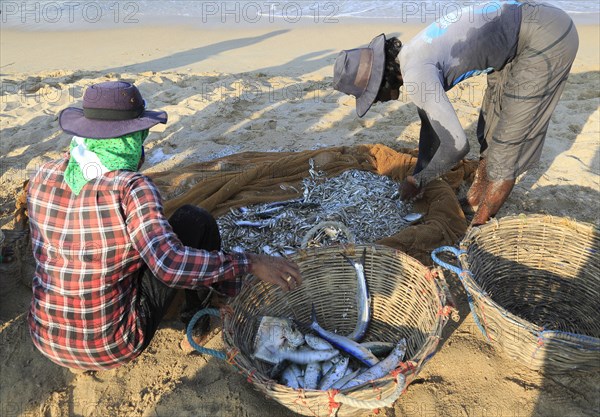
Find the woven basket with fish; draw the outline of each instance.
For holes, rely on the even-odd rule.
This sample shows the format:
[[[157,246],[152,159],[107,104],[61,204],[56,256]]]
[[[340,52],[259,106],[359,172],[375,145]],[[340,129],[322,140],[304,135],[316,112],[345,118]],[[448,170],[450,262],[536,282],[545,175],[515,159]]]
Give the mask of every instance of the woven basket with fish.
[[[283,293],[278,287],[253,279],[222,312],[225,352],[217,352],[194,346],[202,352],[209,353],[226,360],[240,370],[254,387],[296,413],[309,416],[357,416],[369,414],[374,410],[392,405],[435,353],[443,328],[451,316],[456,314],[449,291],[440,269],[429,269],[402,252],[380,245],[340,245],[304,249],[289,257],[299,265],[304,280],[302,286],[290,293]],[[301,388],[284,384],[274,376],[282,358],[305,364],[304,382],[308,385],[309,369],[313,364],[303,356],[308,352],[329,358],[338,351],[342,354],[351,353],[337,364],[363,361],[362,370],[353,374],[358,376],[336,389],[335,385],[323,387],[323,377],[318,389]],[[297,322],[301,341],[303,332],[318,329],[317,334],[333,344],[336,352],[310,350],[302,347],[293,350],[273,351],[261,356],[262,342],[279,340],[289,330],[273,327],[264,332],[267,320]],[[371,363],[363,358],[359,361],[351,355],[359,355],[343,344],[350,338],[357,340],[356,347],[382,345],[396,346],[393,350]],[[356,279],[358,270],[363,270],[368,289],[368,312],[362,311],[359,305],[360,281]],[[218,314],[218,310],[199,312],[187,329],[193,328],[193,321],[203,314]],[[307,333],[304,337],[308,343],[312,336]],[[288,337],[290,342],[297,337]]]
[[[550,373],[558,373],[574,370],[600,370],[600,305],[598,301],[600,293],[599,236],[597,226],[564,218],[542,215],[517,215],[491,221],[484,225],[470,230],[461,243],[460,249],[445,247],[435,250],[433,256],[436,262],[458,274],[467,292],[470,306],[476,323],[487,340],[502,349],[510,356],[532,369]],[[439,257],[444,252],[450,252],[459,259],[462,268],[457,268],[442,261]]]

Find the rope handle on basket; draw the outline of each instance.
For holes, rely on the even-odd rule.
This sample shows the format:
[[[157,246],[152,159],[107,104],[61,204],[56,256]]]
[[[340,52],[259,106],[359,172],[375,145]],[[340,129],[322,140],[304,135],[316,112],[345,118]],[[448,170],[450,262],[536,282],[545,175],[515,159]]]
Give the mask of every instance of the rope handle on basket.
[[[460,319],[460,317],[455,299],[451,292],[448,284],[441,270],[436,271],[434,269],[430,274],[431,278],[438,288],[443,294],[445,299],[444,302],[444,306],[441,312],[442,315],[446,316],[450,316],[453,321],[458,322]]]
[[[458,275],[461,280],[463,279],[462,274],[468,272],[460,268],[455,266],[447,263],[439,259],[438,254],[444,252],[449,252],[455,255],[457,259],[465,252],[454,247],[450,246],[442,246],[432,251],[431,256],[434,262],[442,267],[451,271]]]
[[[197,344],[193,339],[192,335],[193,329],[198,320],[202,317],[206,315],[214,316],[219,317],[220,313],[218,309],[212,308],[206,308],[197,312],[190,321],[187,327],[186,336],[187,334],[187,339],[191,346],[197,351],[202,354],[207,354],[215,357],[222,360],[227,360],[227,355],[224,353],[216,350],[203,347]]]
[[[581,349],[585,349],[593,351],[600,351],[600,339],[595,337],[578,334],[570,332],[550,330],[541,329],[538,333],[538,344],[542,345],[547,341],[553,340],[551,342],[567,344],[571,346],[578,344],[577,348]]]
[[[338,393],[333,396],[332,402],[347,405],[354,408],[368,409],[370,410],[387,407],[391,406],[401,395],[405,388],[405,375],[399,372],[396,376],[396,386],[393,392],[385,398],[377,400],[359,400],[344,394]]]
[[[469,289],[464,280],[465,275],[472,275],[470,271],[447,263],[439,259],[438,254],[444,252],[451,252],[457,259],[466,252],[451,246],[442,246],[432,251],[431,256],[434,262],[442,267],[456,273],[465,289],[469,306],[473,316],[473,318],[477,326],[485,338],[489,341],[491,340],[486,329],[481,323],[475,309],[475,306]]]

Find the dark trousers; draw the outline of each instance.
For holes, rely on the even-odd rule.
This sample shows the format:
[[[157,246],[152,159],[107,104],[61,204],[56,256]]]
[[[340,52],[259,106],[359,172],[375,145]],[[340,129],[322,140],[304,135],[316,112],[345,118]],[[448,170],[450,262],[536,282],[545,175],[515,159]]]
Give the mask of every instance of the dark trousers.
[[[221,238],[217,224],[213,216],[204,209],[190,205],[184,205],[175,211],[168,220],[174,232],[185,246],[212,251],[221,249]],[[169,287],[152,274],[149,268],[145,267],[142,273],[140,293],[140,308],[146,319],[144,341],[144,348],[149,344],[178,290]],[[209,287],[198,290],[185,290],[186,300],[181,316],[183,321],[187,323],[197,311],[208,306],[210,299],[211,291]],[[203,324],[208,328],[208,320]]]

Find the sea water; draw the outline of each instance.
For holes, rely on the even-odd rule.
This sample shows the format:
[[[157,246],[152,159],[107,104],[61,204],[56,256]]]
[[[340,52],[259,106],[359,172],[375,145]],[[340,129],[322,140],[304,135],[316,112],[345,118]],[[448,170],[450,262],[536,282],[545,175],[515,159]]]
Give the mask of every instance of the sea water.
[[[238,24],[249,23],[295,23],[299,22],[336,23],[348,18],[365,19],[398,19],[404,22],[430,22],[443,15],[481,3],[499,3],[503,0],[474,1],[470,0],[269,0],[99,0],[82,0],[54,1],[48,0],[1,0],[0,18],[1,26],[5,28],[60,30],[79,29],[83,27],[96,27],[135,24],[177,23],[181,22],[197,24],[220,23]],[[596,16],[600,14],[600,2],[596,0],[546,0],[545,2],[561,8],[573,16]]]

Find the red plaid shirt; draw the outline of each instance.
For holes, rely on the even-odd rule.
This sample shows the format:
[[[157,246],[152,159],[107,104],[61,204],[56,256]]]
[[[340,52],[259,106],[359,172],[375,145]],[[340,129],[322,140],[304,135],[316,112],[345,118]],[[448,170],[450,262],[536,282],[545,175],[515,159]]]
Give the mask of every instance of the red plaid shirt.
[[[219,283],[219,290],[229,296],[235,295],[241,287],[243,275],[250,271],[249,259],[243,254],[230,254],[197,250],[182,245],[164,215],[159,192],[151,180],[138,172],[113,171],[87,183],[77,197],[63,180],[68,158],[44,164],[30,180],[28,194],[28,205],[33,251],[37,266],[33,282],[33,297],[29,315],[29,323],[33,341],[39,350],[54,362],[70,368],[105,369],[116,367],[137,357],[141,352],[144,339],[144,321],[139,304],[140,270],[146,263],[155,276],[171,287],[192,289]]]

